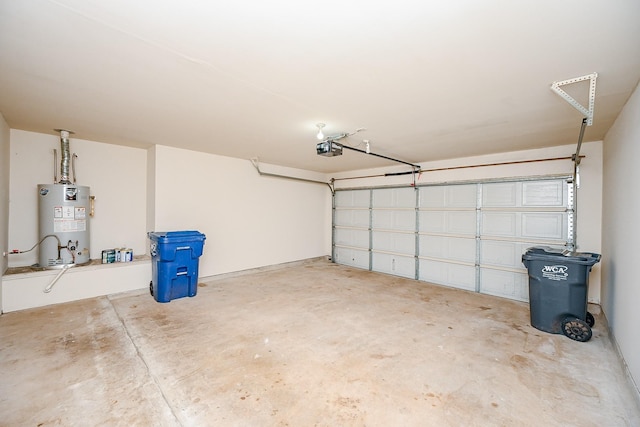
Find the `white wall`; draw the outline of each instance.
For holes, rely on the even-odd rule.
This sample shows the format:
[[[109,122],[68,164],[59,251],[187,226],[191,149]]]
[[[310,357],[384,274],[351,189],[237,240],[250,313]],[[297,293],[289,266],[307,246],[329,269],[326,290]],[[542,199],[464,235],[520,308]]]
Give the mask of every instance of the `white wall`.
[[[637,386],[640,385],[640,340],[637,326],[640,322],[640,288],[638,268],[638,241],[640,237],[640,191],[637,186],[640,181],[640,169],[637,164],[640,157],[640,90],[638,86],[606,136],[604,141],[603,208],[603,283],[602,292],[603,308],[609,322],[610,327]]]
[[[152,146],[147,151],[147,181],[146,204],[146,230],[151,231],[155,230],[155,204],[156,182],[156,147]]]
[[[20,310],[123,292],[148,288],[151,277],[151,264],[149,260],[126,263],[121,263],[90,265],[66,270],[48,293],[43,292],[55,279],[62,270],[50,270],[6,275],[2,277],[2,286],[3,312],[8,312]]]
[[[117,247],[133,248],[135,254],[145,254],[146,247],[146,150],[106,144],[74,138],[72,134],[70,141],[70,151],[79,155],[76,160],[78,185],[90,186],[91,194],[96,197],[94,217],[90,219],[90,258],[95,259],[101,258],[101,250]],[[31,248],[38,240],[37,184],[54,183],[54,163],[53,150],[58,149],[58,175],[60,167],[60,143],[59,136],[24,131],[12,129],[10,133],[11,159],[11,178],[9,212],[9,248],[23,250]],[[29,253],[10,256],[9,266],[22,266],[31,265],[38,262],[37,249]]]
[[[201,277],[328,255],[330,251],[330,236],[331,200],[329,186],[270,177],[260,176],[250,161],[161,146],[155,146],[155,204],[154,231],[197,230],[206,235],[204,253],[199,260],[199,273]],[[269,172],[314,179],[325,178],[302,170],[263,165],[270,168]]]
[[[417,185],[422,184],[467,181],[475,181],[485,179],[559,175],[573,175],[573,164],[571,160],[560,160],[493,166],[466,168],[439,171],[427,171],[432,169],[476,165],[487,165],[504,162],[570,157],[576,151],[576,144],[563,146],[456,159],[443,161],[425,162],[419,164],[425,172],[421,174],[416,181]],[[583,143],[581,150],[582,160],[580,171],[581,184],[578,194],[577,243],[579,251],[601,253],[602,170],[602,141]],[[397,172],[410,170],[409,166],[397,165],[386,168],[365,170],[333,175],[336,180],[336,188],[353,188],[363,186],[406,185],[412,183],[412,175],[392,177],[384,177],[340,180],[340,178],[383,174],[387,172]],[[589,277],[589,301],[600,303],[600,265],[596,263]],[[579,129],[577,125],[576,130],[576,143]]]
[[[8,250],[9,207],[10,177],[10,130],[2,115],[0,113],[0,255]],[[8,265],[6,257],[2,256],[0,259],[0,274],[4,273]],[[1,292],[0,294],[0,307],[2,307]]]
[[[91,220],[91,259],[100,258],[102,249],[125,246],[133,248],[135,254],[145,254],[148,247],[147,231],[196,230],[203,232],[207,237],[203,256],[199,259],[200,277],[328,255],[330,251],[331,198],[329,186],[261,176],[249,161],[160,146],[144,150],[78,139],[71,137],[70,150],[77,153],[77,176],[79,184],[89,186],[96,197],[96,215]],[[53,182],[53,149],[59,149],[59,136],[7,129],[10,150],[11,184],[8,188],[8,239],[10,248],[28,249],[38,241],[37,203],[37,184]],[[55,276],[55,272],[4,276],[2,281],[5,311],[21,309],[128,290],[149,287],[144,268],[151,276],[151,268],[148,261],[144,266],[131,266],[127,274],[119,270],[117,284],[112,279],[115,267],[105,266],[66,273],[50,294],[42,295],[42,289]],[[324,176],[306,171],[261,164],[273,173],[323,180]],[[25,266],[37,263],[37,250],[27,254],[12,255],[8,266]],[[92,287],[76,293],[77,284],[83,281]]]

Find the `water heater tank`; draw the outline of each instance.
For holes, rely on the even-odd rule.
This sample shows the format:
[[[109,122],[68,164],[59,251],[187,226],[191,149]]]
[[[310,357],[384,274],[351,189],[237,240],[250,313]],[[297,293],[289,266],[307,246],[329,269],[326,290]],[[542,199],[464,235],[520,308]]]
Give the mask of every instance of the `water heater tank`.
[[[82,264],[90,262],[89,235],[90,188],[86,186],[79,186],[72,184],[53,183],[55,184],[38,184],[39,232],[39,237],[42,241],[39,252],[39,266],[47,268],[52,268]]]

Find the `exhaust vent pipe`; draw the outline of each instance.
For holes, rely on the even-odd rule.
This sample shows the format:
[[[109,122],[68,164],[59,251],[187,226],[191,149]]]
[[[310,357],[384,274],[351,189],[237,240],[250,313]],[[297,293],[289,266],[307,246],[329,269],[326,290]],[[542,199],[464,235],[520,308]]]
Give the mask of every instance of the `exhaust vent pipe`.
[[[71,155],[69,145],[69,135],[74,133],[68,130],[60,129],[55,129],[55,131],[60,132],[61,150],[60,177],[59,184],[71,184],[70,175]]]

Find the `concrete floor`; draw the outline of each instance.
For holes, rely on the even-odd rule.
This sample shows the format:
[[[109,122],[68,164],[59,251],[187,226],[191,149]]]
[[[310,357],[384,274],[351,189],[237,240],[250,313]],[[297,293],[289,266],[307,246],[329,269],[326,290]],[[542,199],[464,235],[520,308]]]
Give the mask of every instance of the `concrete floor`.
[[[590,342],[578,343],[563,336],[544,333],[529,326],[529,305],[340,266],[319,260],[283,267],[224,277],[201,282],[197,296],[159,304],[147,293],[130,293],[5,314],[0,319],[0,426],[13,426],[503,426],[640,426],[640,408],[599,314]]]

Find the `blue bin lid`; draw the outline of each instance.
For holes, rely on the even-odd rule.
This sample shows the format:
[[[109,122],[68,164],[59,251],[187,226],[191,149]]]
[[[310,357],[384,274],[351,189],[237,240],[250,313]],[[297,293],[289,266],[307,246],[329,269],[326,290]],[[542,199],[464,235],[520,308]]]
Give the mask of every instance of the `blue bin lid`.
[[[151,240],[156,241],[160,243],[172,243],[202,241],[206,240],[206,236],[198,231],[189,230],[187,231],[179,231],[157,232],[148,232],[148,236]]]
[[[600,261],[602,255],[595,253],[581,252],[577,252],[544,246],[528,248],[526,252],[522,256],[522,261],[540,261],[567,262],[591,266]]]

